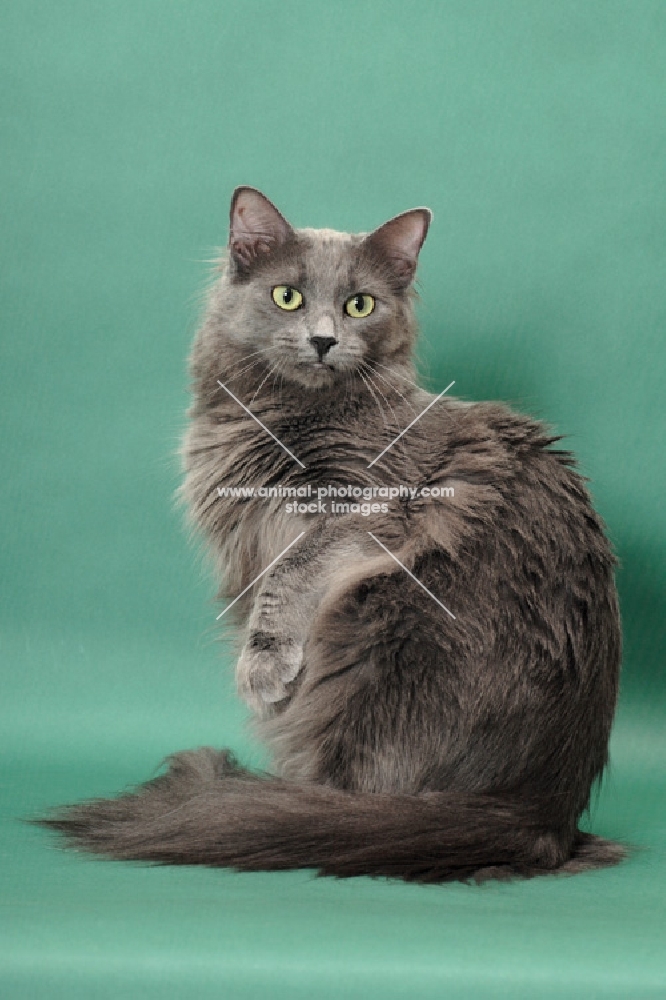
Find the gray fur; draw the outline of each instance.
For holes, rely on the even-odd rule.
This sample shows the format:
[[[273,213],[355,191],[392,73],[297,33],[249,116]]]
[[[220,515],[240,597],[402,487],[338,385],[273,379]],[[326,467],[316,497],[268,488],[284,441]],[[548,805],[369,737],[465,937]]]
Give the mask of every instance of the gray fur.
[[[239,692],[254,711],[255,731],[272,749],[273,774],[252,776],[227,753],[204,749],[175,755],[167,774],[116,800],[81,803],[40,821],[64,832],[71,844],[112,857],[228,866],[243,870],[312,867],[333,875],[380,874],[427,881],[578,871],[619,861],[622,847],[578,832],[578,821],[605,766],[617,694],[621,644],[613,554],[575,463],[544,426],[497,403],[462,404],[446,397],[434,405],[372,469],[366,467],[433,398],[416,386],[412,358],[416,332],[411,281],[431,214],[424,208],[405,213],[368,236],[293,228],[261,193],[242,187],[232,199],[230,241],[192,352],[193,403],[183,451],[186,475],[182,491],[195,528],[206,538],[221,579],[220,597],[235,597],[299,535],[305,534],[233,608],[241,648],[236,670]],[[220,498],[216,488],[231,484],[296,486],[307,484],[453,486],[455,499],[393,501],[385,514],[288,515],[284,500]],[[291,284],[304,294],[303,308],[285,313],[270,298],[274,285]],[[342,304],[358,291],[374,294],[377,306],[365,320],[346,316]],[[367,534],[372,532],[456,617],[451,619]],[[218,383],[222,381],[307,468],[302,469]],[[336,338],[319,365],[312,336]]]

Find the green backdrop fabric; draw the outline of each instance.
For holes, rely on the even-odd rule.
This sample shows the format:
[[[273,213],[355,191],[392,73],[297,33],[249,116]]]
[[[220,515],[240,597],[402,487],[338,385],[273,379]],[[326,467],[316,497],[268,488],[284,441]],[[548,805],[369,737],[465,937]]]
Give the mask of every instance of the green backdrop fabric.
[[[664,515],[666,5],[662,0],[337,0],[245,0],[6,1],[0,5],[2,382],[2,599],[0,606],[2,799],[0,993],[6,1000],[145,998],[607,998],[666,997],[666,683],[663,666],[666,525]],[[201,869],[162,869],[105,862],[56,850],[51,835],[17,820],[58,803],[115,792],[151,776],[166,753],[200,745],[230,746],[250,765],[268,763],[245,729],[246,712],[233,693],[231,651],[220,641],[210,573],[188,540],[172,496],[179,478],[176,454],[187,402],[186,357],[215,248],[226,241],[230,191],[241,182],[261,187],[295,224],[367,231],[399,211],[426,203],[435,215],[420,266],[423,384],[441,391],[453,378],[463,399],[499,398],[550,422],[576,452],[622,562],[619,579],[625,631],[624,674],[610,771],[591,808],[590,829],[636,846],[629,860],[614,870],[507,885],[418,887],[382,880],[326,881],[307,872],[242,875]]]

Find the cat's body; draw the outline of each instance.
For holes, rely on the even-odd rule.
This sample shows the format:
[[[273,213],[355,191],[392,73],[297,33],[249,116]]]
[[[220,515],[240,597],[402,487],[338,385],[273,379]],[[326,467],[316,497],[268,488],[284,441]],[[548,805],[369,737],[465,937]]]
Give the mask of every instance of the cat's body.
[[[272,749],[275,776],[248,774],[226,753],[207,749],[175,755],[169,772],[121,799],[73,806],[49,822],[85,848],[115,857],[232,866],[243,870],[313,867],[334,875],[383,874],[426,881],[583,869],[620,860],[618,846],[578,832],[577,822],[604,767],[617,692],[620,637],[612,554],[581,478],[541,425],[498,404],[466,404],[432,397],[416,386],[411,359],[416,334],[410,285],[430,217],[425,209],[403,214],[368,237],[292,228],[262,195],[244,187],[234,195],[229,257],[215,286],[193,352],[194,401],[184,452],[186,475],[183,492],[195,524],[210,544],[228,598],[246,592],[233,608],[242,642],[237,668],[238,690],[256,712],[256,729]],[[332,512],[330,492],[316,511],[297,514],[283,496],[243,498],[219,495],[224,487],[342,488],[406,487],[448,490],[448,497],[401,496],[365,514]]]

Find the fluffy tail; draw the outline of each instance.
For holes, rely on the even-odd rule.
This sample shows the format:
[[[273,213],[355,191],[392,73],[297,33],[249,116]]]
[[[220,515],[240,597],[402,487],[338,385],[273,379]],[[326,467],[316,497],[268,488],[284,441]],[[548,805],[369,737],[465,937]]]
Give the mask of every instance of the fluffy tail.
[[[142,860],[163,864],[201,864],[247,871],[315,868],[322,874],[343,877],[362,875],[395,877],[418,883],[537,875],[557,870],[571,873],[618,863],[625,854],[621,846],[586,833],[578,833],[571,855],[565,858],[533,809],[497,797],[440,792],[417,795],[357,793],[314,784],[301,785],[242,769],[229,752],[205,748],[172,755],[168,772],[116,799],[91,801],[63,808],[50,816],[29,821],[64,833],[68,845],[115,859]]]

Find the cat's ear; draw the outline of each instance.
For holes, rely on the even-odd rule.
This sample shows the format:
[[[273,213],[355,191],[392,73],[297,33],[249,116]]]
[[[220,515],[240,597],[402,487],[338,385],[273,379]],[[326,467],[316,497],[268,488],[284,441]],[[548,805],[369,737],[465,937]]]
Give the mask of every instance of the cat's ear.
[[[231,201],[230,216],[229,248],[233,260],[241,270],[247,270],[259,256],[269,254],[293,236],[293,229],[273,204],[259,190],[246,186],[235,188]]]
[[[415,274],[419,253],[427,234],[433,213],[427,208],[421,207],[407,211],[393,218],[365,237],[362,245],[374,255],[387,263],[398,288],[406,288],[411,282]]]

